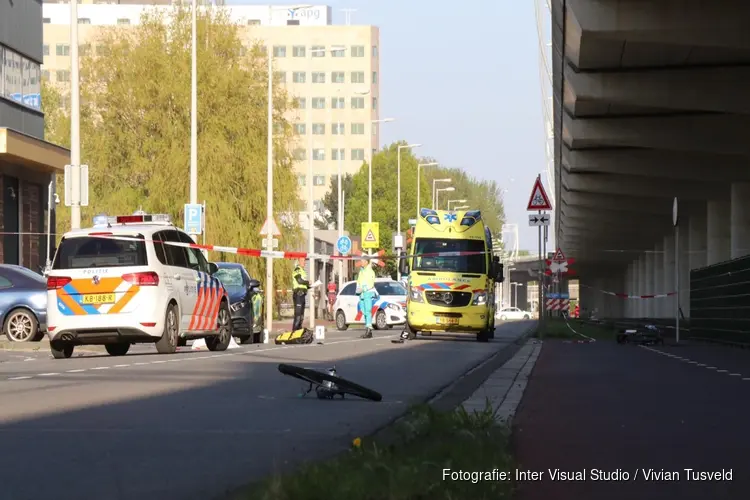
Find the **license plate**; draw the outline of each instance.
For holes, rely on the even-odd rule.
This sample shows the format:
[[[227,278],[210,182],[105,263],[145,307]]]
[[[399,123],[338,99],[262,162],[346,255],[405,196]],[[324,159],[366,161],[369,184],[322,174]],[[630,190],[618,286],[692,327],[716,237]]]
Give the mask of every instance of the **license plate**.
[[[459,322],[458,318],[448,317],[437,317],[436,319],[436,323],[438,324],[451,325],[457,325]]]
[[[103,294],[93,294],[83,295],[82,298],[81,303],[85,305],[107,304],[115,302],[115,293],[105,293]]]

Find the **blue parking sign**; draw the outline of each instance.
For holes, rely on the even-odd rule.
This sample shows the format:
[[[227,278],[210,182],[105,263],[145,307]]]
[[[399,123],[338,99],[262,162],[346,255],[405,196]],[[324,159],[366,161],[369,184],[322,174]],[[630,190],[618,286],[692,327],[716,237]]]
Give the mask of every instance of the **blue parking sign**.
[[[184,209],[184,226],[187,233],[191,235],[198,235],[202,233],[202,226],[203,206],[200,204],[185,204]]]

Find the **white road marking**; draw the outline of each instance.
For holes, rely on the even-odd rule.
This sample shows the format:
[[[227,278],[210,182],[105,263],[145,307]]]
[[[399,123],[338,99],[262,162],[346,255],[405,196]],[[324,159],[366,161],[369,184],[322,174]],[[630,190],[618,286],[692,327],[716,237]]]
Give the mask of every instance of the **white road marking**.
[[[130,366],[130,364],[120,364],[118,365],[114,365],[114,368],[121,368]]]
[[[17,377],[13,377],[7,379],[9,380],[23,380],[30,379],[33,377],[31,376],[19,376]]]
[[[719,369],[714,366],[709,366],[705,364],[686,358],[680,357],[673,354],[662,351],[646,346],[641,345],[641,347],[652,352],[658,353],[672,358],[687,362],[694,365],[699,367],[703,367],[709,370],[716,370],[716,373],[726,373],[730,376],[737,377],[742,377],[742,374],[738,373],[729,373],[729,371],[724,369]],[[745,377],[741,379],[744,381],[750,381],[750,377]]]
[[[48,373],[42,373],[37,375],[41,377],[53,376],[60,375],[60,373],[52,372]]]

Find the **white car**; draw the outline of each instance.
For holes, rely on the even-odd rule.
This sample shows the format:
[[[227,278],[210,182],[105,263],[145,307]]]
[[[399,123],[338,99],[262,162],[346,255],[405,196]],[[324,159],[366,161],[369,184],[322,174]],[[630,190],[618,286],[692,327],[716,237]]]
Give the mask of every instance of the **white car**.
[[[104,345],[110,355],[121,356],[127,353],[132,343],[155,343],[158,353],[173,353],[189,339],[204,338],[209,351],[227,350],[233,333],[227,292],[219,280],[211,275],[217,270],[216,264],[208,264],[200,250],[188,246],[194,243],[191,237],[171,224],[167,215],[131,215],[114,217],[96,216],[94,227],[67,232],[62,238],[47,276],[47,331],[53,358],[70,358],[76,345]],[[175,242],[182,246],[165,244],[160,242]]]
[[[375,287],[378,294],[373,303],[372,312],[373,326],[379,330],[406,323],[406,304],[407,290],[400,282],[387,278],[376,278]],[[360,296],[356,294],[356,281],[350,281],[344,285],[334,304],[334,311],[337,330],[346,330],[350,325],[359,324],[364,324],[364,316],[360,301]]]
[[[527,311],[524,311],[516,307],[506,307],[496,312],[496,318],[504,321],[507,320],[519,320],[526,319],[526,320],[531,318],[531,313]]]

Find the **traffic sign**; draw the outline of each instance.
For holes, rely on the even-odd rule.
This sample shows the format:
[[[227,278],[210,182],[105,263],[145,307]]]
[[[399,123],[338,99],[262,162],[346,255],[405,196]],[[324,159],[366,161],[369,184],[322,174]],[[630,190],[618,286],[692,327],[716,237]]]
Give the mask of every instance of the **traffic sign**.
[[[551,210],[552,208],[551,204],[542,184],[540,175],[538,175],[533,187],[529,201],[527,206],[527,210],[534,211]]]
[[[200,204],[184,204],[184,226],[187,233],[191,235],[197,235],[201,234],[202,226],[203,206]]]
[[[363,249],[375,249],[379,248],[379,223],[371,222],[373,223],[366,223],[364,221],[361,225],[362,245],[361,245]]]
[[[529,214],[529,226],[549,226],[550,222],[550,218],[548,214],[544,213],[542,214]]]
[[[352,245],[351,239],[347,236],[342,236],[338,238],[336,245],[339,254],[343,255],[347,255],[351,251]]]
[[[564,254],[561,249],[561,248],[558,247],[554,256],[551,260],[554,262],[566,262],[567,264],[567,260]]]
[[[269,219],[267,218],[264,223],[260,231],[260,235],[264,236],[268,236],[269,232],[269,227],[273,236],[282,236],[273,218]],[[270,224],[268,223],[270,219]]]

